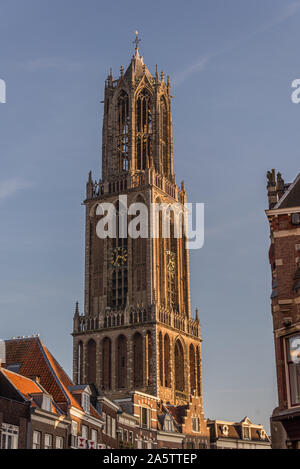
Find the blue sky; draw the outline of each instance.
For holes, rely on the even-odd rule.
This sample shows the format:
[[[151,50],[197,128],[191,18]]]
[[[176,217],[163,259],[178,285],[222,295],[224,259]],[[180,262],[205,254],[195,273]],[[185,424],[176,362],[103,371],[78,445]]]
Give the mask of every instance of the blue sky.
[[[275,166],[289,182],[299,171],[299,138],[300,106],[291,103],[291,81],[300,77],[299,43],[300,39],[300,1],[256,0],[151,1],[115,1],[110,3],[98,0],[12,0],[1,2],[0,59],[0,76],[7,84],[7,104],[0,104],[0,199],[1,231],[0,308],[2,316],[0,337],[4,338],[38,333],[67,371],[71,373],[72,355],[72,318],[76,299],[82,308],[84,271],[84,210],[81,205],[89,169],[100,176],[102,107],[104,81],[111,65],[117,77],[121,65],[127,66],[133,51],[134,32],[137,28],[142,36],[141,52],[150,70],[155,71],[155,64],[171,76],[173,100],[174,152],[177,181],[185,180],[190,201],[206,203],[206,236],[204,248],[191,252],[191,292],[193,308],[199,307],[203,338],[203,368],[205,413],[206,417],[240,420],[247,414],[252,420],[266,425],[277,400],[270,304],[270,277],[268,259],[269,232],[264,210],[267,206],[265,172]]]

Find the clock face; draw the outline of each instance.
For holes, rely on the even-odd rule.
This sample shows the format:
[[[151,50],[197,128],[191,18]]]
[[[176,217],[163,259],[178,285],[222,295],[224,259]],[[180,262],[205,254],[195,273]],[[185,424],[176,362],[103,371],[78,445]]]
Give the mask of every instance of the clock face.
[[[111,252],[111,262],[112,266],[118,268],[127,263],[127,256],[128,258],[127,250],[126,248],[118,247],[114,248],[113,248]]]
[[[167,250],[166,252],[167,256],[167,268],[169,272],[174,273],[175,273],[176,269],[176,257],[175,253],[172,252]]]

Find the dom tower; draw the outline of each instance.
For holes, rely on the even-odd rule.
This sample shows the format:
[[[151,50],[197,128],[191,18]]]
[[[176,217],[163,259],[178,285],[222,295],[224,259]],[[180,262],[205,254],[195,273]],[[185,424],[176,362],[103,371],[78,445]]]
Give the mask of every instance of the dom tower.
[[[184,184],[177,186],[173,166],[172,123],[170,85],[169,78],[165,81],[163,73],[152,76],[139,54],[137,38],[135,53],[126,71],[121,67],[119,78],[114,79],[111,71],[105,83],[102,147],[102,179],[95,182],[90,173],[87,185],[86,201],[85,297],[84,314],[80,316],[77,304],[74,320],[74,380],[76,384],[85,383],[94,384],[99,393],[113,400],[128,397],[133,390],[138,390],[158,397],[173,405],[189,403],[191,396],[197,396],[202,403],[201,353],[200,325],[197,311],[195,320],[191,318],[189,284],[189,258],[184,239],[175,237],[172,229],[170,238],[162,237],[160,220],[157,237],[141,238],[121,237],[118,228],[115,238],[100,239],[95,230],[100,217],[96,213],[99,203],[108,202],[116,205],[117,221],[120,217],[119,195],[126,195],[128,207],[133,203],[142,202],[148,207],[153,203],[179,204],[182,208],[187,199]]]

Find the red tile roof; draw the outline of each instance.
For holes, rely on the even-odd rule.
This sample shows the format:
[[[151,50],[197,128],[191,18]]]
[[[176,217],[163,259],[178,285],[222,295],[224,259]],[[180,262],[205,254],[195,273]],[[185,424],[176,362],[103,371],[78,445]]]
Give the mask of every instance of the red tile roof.
[[[31,378],[39,377],[39,381],[44,388],[53,398],[58,405],[65,408],[68,404],[68,400],[60,383],[53,370],[45,352],[44,347],[39,338],[26,338],[24,339],[17,339],[5,341],[6,347],[6,366],[17,363],[21,364],[18,373],[26,377]]]
[[[0,369],[0,370],[17,390],[19,391],[26,400],[30,400],[31,399],[31,395],[36,393],[40,393],[42,392],[40,387],[32,380],[20,375],[3,368]]]
[[[66,373],[46,347],[41,341],[39,337],[31,337],[33,338],[15,339],[5,341],[6,347],[6,363],[2,366],[6,366],[17,363],[21,365],[18,371],[18,373],[28,378],[32,378],[39,377],[39,381],[41,385],[53,398],[55,402],[66,414],[68,409],[71,406],[83,411],[79,403],[69,390],[69,386],[75,385]],[[90,414],[99,419],[100,415],[91,404]]]

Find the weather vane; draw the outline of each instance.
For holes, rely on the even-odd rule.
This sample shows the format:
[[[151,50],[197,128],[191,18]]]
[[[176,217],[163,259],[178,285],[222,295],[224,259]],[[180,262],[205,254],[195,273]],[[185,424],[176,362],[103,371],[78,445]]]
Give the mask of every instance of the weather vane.
[[[134,39],[133,44],[137,45],[136,46],[135,48],[136,52],[137,52],[139,48],[139,43],[141,42],[141,38],[140,40],[138,36],[139,33],[137,29],[135,33],[136,34],[135,41]]]

